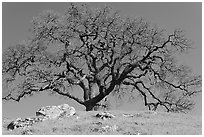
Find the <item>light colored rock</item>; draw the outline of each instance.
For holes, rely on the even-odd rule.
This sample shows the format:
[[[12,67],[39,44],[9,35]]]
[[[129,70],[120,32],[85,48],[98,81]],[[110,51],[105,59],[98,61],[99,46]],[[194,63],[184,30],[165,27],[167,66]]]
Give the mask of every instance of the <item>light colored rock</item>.
[[[74,108],[75,107],[71,107],[67,104],[61,104],[63,105],[55,106],[48,106],[40,108],[36,113],[36,116],[38,117],[32,118],[26,118],[24,119],[18,118],[14,121],[11,122],[7,127],[8,130],[12,130],[18,128],[26,128],[31,126],[35,123],[44,121],[48,119],[56,119],[64,117],[68,117],[74,115],[76,112]]]
[[[54,119],[64,117],[68,117],[74,115],[76,113],[75,109],[67,104],[61,104],[63,105],[55,106],[48,106],[40,108],[36,113],[36,116],[47,117],[49,119]]]
[[[61,110],[64,112],[66,117],[68,117],[74,115],[76,112],[75,108],[70,106],[67,104],[63,104],[58,106],[60,109]]]
[[[54,119],[60,116],[60,115],[63,111],[56,106],[45,106],[47,107],[43,107],[36,112],[36,116],[41,116],[46,117],[50,119]]]

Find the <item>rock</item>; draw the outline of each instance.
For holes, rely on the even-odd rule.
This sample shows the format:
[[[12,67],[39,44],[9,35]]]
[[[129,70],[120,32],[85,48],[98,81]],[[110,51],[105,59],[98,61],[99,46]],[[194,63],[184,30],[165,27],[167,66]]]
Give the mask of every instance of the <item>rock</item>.
[[[14,121],[13,121],[7,126],[7,130],[12,130],[16,128],[15,123],[14,125]]]
[[[64,117],[68,117],[74,115],[76,112],[74,108],[69,106],[68,104],[61,104],[63,105],[55,106],[48,106],[40,108],[36,113],[36,116],[41,117],[47,117],[49,119],[54,119]]]
[[[62,110],[65,112],[62,112],[66,114],[64,115],[67,117],[74,115],[76,112],[75,108],[68,105],[68,104],[65,104],[57,106]]]
[[[8,130],[12,130],[18,128],[26,128],[31,126],[35,123],[44,121],[45,120],[47,119],[44,117],[37,117],[35,118],[26,118],[24,119],[18,118],[14,121],[11,122],[7,127]]]
[[[24,118],[26,119],[17,118],[16,120],[11,122],[7,127],[8,130],[13,130],[17,128],[26,128],[32,126],[34,123],[44,121],[44,119],[42,118]]]
[[[20,118],[15,119],[17,120],[11,122],[7,127],[8,130],[12,129],[11,130],[21,127],[29,126],[32,122],[30,122],[30,123],[25,121]]]
[[[49,118],[50,119],[54,119],[60,116],[60,114],[64,111],[60,110],[57,106],[45,106],[47,107],[43,107],[39,109],[36,113],[36,116],[45,117]]]
[[[54,119],[58,118],[67,117],[74,115],[76,112],[74,108],[75,107],[71,107],[67,104],[61,104],[63,105],[55,106],[48,106],[40,108],[36,113],[36,116],[38,117],[32,118],[26,118],[24,119],[18,118],[14,121],[11,122],[7,127],[8,130],[13,130],[17,128],[26,128],[32,126],[34,123],[41,122],[48,119]]]
[[[96,114],[96,117],[104,120],[113,118],[116,117],[112,114],[107,112],[103,112]]]
[[[71,107],[67,104],[61,104],[63,105],[55,106],[48,106],[40,108],[36,113],[36,116],[38,117],[32,118],[26,118],[24,119],[18,118],[14,121],[11,122],[7,127],[8,130],[13,130],[17,128],[26,128],[32,126],[34,123],[41,122],[48,119],[54,119],[58,118],[67,117],[74,115],[76,112],[74,108],[75,107]]]

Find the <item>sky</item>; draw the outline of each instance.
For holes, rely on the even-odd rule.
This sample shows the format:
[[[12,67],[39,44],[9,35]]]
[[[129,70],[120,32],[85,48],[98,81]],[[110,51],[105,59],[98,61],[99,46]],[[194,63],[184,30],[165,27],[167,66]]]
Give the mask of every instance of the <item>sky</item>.
[[[170,33],[176,28],[181,28],[185,30],[186,36],[194,42],[194,49],[190,52],[179,57],[179,61],[183,64],[187,65],[191,67],[194,74],[202,74],[202,8],[202,3],[155,3],[145,2],[147,3],[131,2],[122,3],[120,2],[116,2],[112,3],[87,3],[94,7],[99,7],[106,4],[112,6],[113,9],[120,11],[121,15],[126,16],[135,17],[143,17],[152,23],[157,25],[165,29]],[[30,26],[30,22],[34,16],[38,16],[42,11],[47,10],[52,10],[63,13],[66,8],[68,3],[29,3],[13,3],[15,2],[5,3],[5,1],[2,5],[2,51],[4,52],[8,47],[16,44],[26,39],[30,36],[29,28]],[[74,101],[56,96],[51,96],[46,93],[41,94],[37,94],[30,98],[26,98],[19,102],[8,102],[2,101],[2,114],[3,116],[15,118],[20,117],[34,116],[36,111],[42,106],[53,105],[57,105],[67,103],[71,106],[73,106],[78,110],[84,110],[85,108]],[[115,109],[128,110],[143,110],[145,109],[140,101],[136,101],[138,102],[132,104],[126,103],[122,105],[115,108]],[[194,109],[190,114],[195,115],[202,115],[202,96],[200,95],[195,98],[196,105]]]

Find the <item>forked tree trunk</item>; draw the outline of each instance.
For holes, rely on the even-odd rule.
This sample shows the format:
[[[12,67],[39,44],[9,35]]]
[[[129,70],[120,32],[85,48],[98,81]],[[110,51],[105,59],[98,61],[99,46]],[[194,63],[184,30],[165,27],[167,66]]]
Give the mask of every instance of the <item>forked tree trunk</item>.
[[[93,111],[95,106],[100,100],[90,101],[95,97],[93,88],[89,85],[90,86],[87,86],[85,91],[84,94],[84,100],[88,102],[86,105],[85,103],[86,111]]]
[[[93,97],[89,98],[90,99],[86,101],[84,105],[86,107],[86,111],[92,111],[98,107],[99,106],[97,106],[100,101],[104,99],[105,95],[101,94],[96,95],[95,97],[91,96]]]
[[[86,105],[85,103],[86,111],[93,111],[94,109],[94,108],[98,102],[101,102],[99,100],[93,101],[95,102],[91,101],[93,98],[94,97],[89,96],[89,101],[88,99]]]

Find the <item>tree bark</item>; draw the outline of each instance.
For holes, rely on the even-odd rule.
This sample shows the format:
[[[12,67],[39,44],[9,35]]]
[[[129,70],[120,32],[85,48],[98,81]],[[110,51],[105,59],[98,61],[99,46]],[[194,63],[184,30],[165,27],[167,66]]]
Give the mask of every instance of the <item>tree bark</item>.
[[[101,94],[99,94],[94,97],[93,97],[87,101],[85,102],[84,103],[85,108],[86,106],[86,111],[92,111],[98,102],[100,102],[106,95],[99,93]]]
[[[94,109],[94,107],[96,104],[95,105],[93,104],[94,105],[90,104],[85,106],[86,107],[86,111],[93,111]]]

